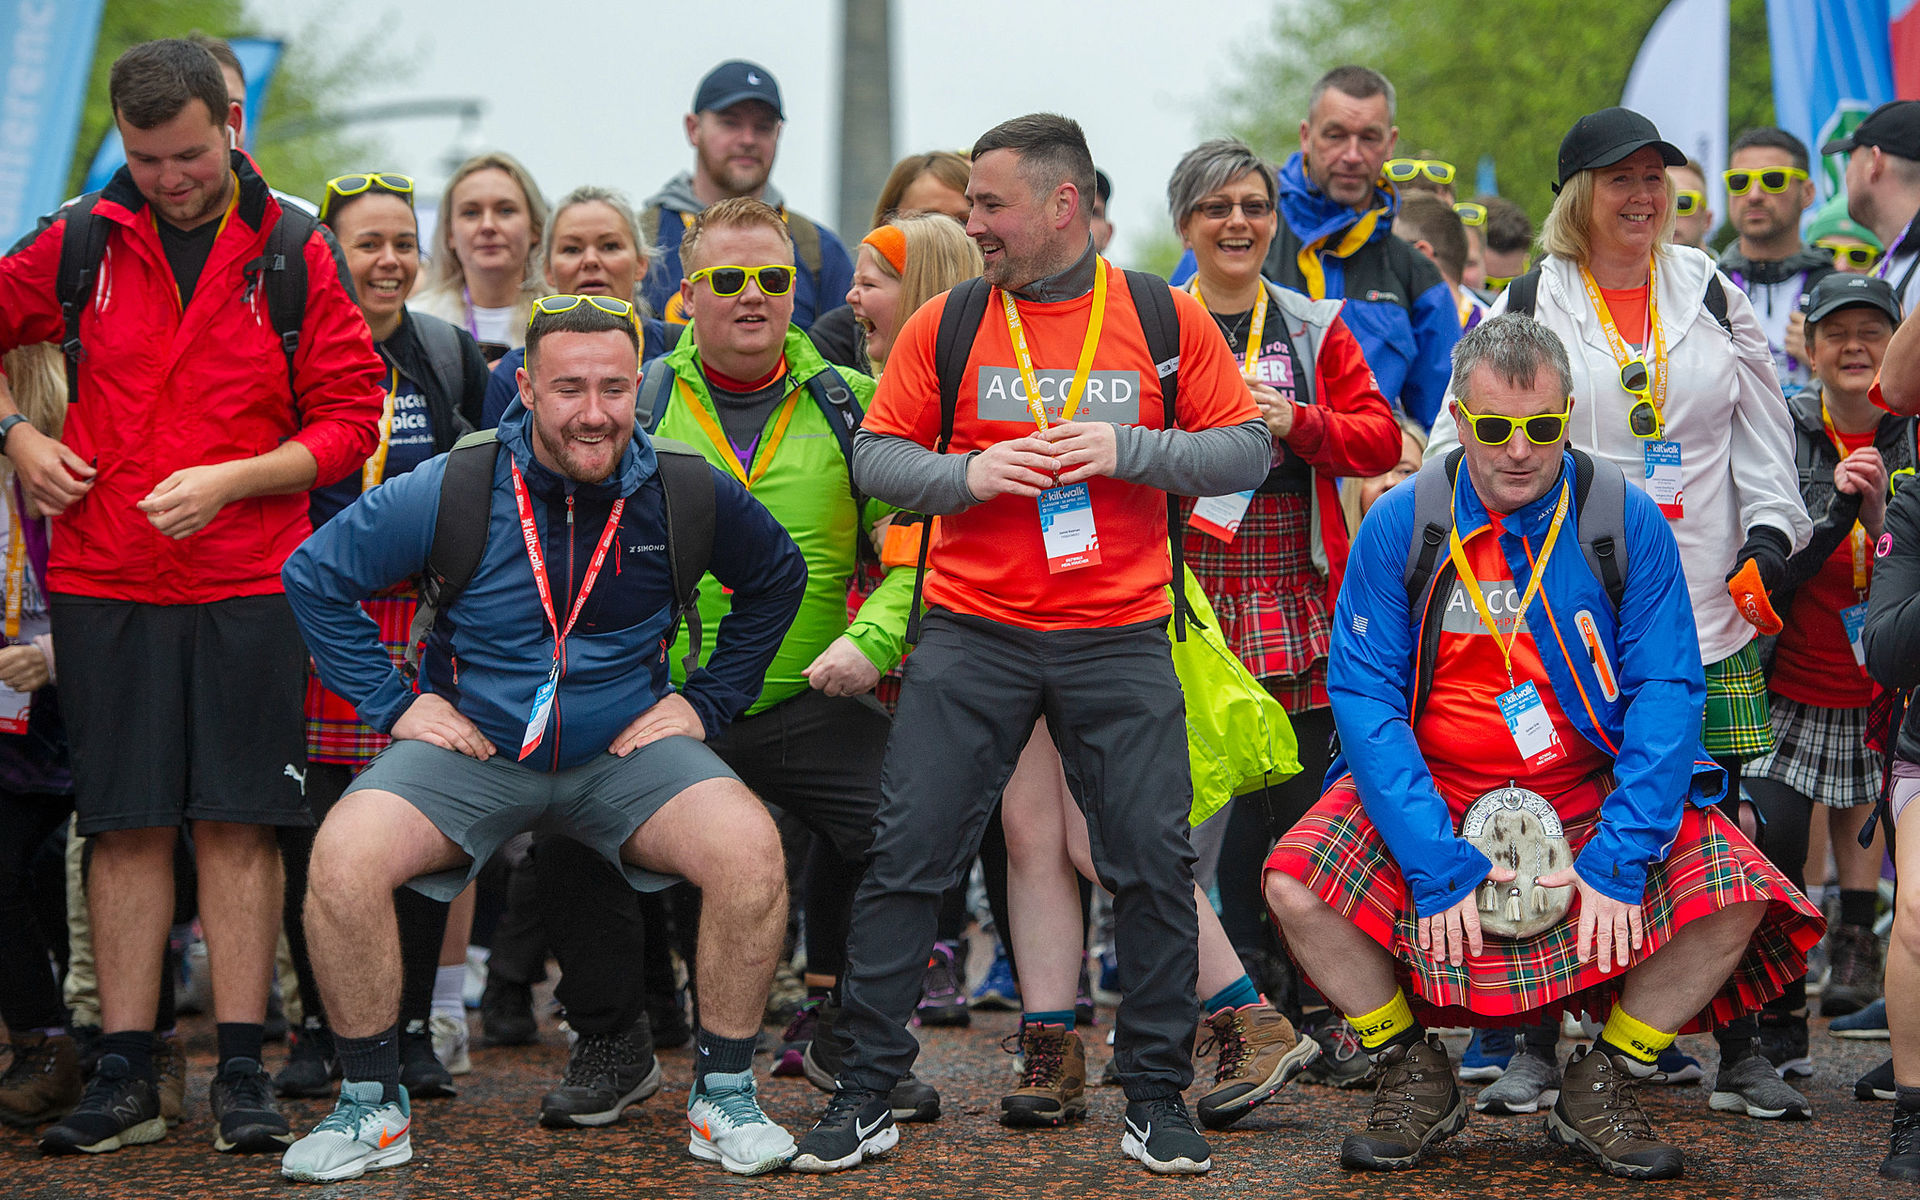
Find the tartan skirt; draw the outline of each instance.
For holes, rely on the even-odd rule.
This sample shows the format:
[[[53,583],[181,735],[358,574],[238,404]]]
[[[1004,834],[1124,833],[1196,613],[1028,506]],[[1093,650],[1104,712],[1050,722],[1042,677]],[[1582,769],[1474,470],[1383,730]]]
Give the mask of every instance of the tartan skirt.
[[[1310,505],[1307,495],[1255,493],[1232,543],[1186,526],[1183,547],[1186,560],[1214,608],[1226,642],[1247,667],[1290,712],[1327,706],[1326,669],[1330,638],[1330,618],[1325,579],[1313,566],[1310,549]],[[1193,501],[1183,500],[1183,518],[1191,513]]]
[[[361,722],[353,705],[326,689],[308,664],[305,701],[305,726],[309,761],[362,767],[389,745],[392,739]],[[410,586],[362,601],[362,608],[379,625],[381,641],[397,668],[404,661],[412,622],[418,603],[418,593]]]
[[[1458,968],[1418,949],[1416,918],[1402,874],[1366,814],[1350,777],[1336,784],[1277,844],[1265,867],[1295,877],[1392,954],[1415,1011],[1430,1025],[1523,1025],[1563,1011],[1603,1018],[1621,991],[1626,970],[1601,974],[1597,960],[1577,961],[1577,895],[1568,917],[1546,932],[1521,942],[1486,936],[1481,955],[1466,955]],[[1650,864],[1643,906],[1644,946],[1630,959],[1629,970],[1662,948],[1679,927],[1735,903],[1762,900],[1769,905],[1744,954],[1707,1009],[1682,1032],[1698,1032],[1757,1009],[1805,971],[1805,954],[1821,937],[1825,924],[1817,909],[1718,811],[1689,804],[1666,860]],[[1597,827],[1605,787],[1589,783],[1555,800],[1570,844],[1577,852]]]
[[[1774,747],[1774,735],[1769,713],[1769,696],[1756,643],[1750,642],[1738,652],[1705,668],[1707,695],[1704,717],[1703,743],[1710,756],[1748,760],[1770,752]]]
[[[1868,708],[1826,708],[1802,703],[1775,693],[1770,697],[1774,749],[1743,766],[1744,777],[1773,779],[1830,808],[1848,808],[1875,803],[1880,795],[1883,766],[1882,756],[1865,746]]]

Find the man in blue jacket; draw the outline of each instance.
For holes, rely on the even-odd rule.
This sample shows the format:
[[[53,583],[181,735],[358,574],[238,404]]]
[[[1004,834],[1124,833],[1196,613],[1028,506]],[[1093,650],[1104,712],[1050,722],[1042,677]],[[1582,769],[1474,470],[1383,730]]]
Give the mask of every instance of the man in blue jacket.
[[[324,683],[395,740],[339,801],[315,839],[306,914],[311,953],[345,1074],[337,1109],[283,1156],[283,1174],[309,1183],[343,1179],[411,1158],[409,1099],[400,1087],[395,1024],[401,979],[391,891],[401,885],[450,901],[506,838],[537,823],[557,828],[620,867],[636,890],[656,890],[684,877],[706,891],[699,938],[716,952],[700,955],[698,1054],[688,1113],[693,1155],[747,1175],[784,1165],[795,1143],[757,1107],[751,1061],[760,1015],[784,933],[786,884],[778,836],[762,804],[704,744],[751,704],[804,592],[805,565],[793,541],[741,485],[713,470],[717,529],[709,570],[732,594],[708,664],[674,691],[666,657],[676,621],[663,493],[652,443],[633,431],[639,337],[631,308],[614,314],[603,297],[548,297],[533,311],[517,403],[500,423],[484,555],[427,640],[418,695],[392,666],[358,600],[420,572],[434,541],[447,455],[367,493],[301,546],[283,570],[289,598]]]
[[[1296,960],[1355,1027],[1380,1076],[1370,1123],[1343,1143],[1342,1163],[1352,1169],[1402,1169],[1464,1125],[1467,1112],[1444,1047],[1422,1024],[1522,1024],[1565,1011],[1611,1014],[1596,1044],[1574,1051],[1547,1126],[1553,1140],[1589,1152],[1609,1174],[1662,1179],[1682,1173],[1681,1152],[1655,1138],[1632,1090],[1685,1025],[1751,1012],[1793,979],[1821,926],[1816,912],[1717,809],[1725,778],[1699,744],[1706,690],[1676,544],[1655,504],[1605,464],[1567,450],[1571,370],[1559,337],[1527,316],[1508,315],[1481,323],[1454,347],[1455,416],[1474,436],[1376,505],[1358,533],[1336,609],[1328,686],[1344,756],[1333,764],[1327,795],[1280,841],[1268,863],[1267,895]],[[1497,845],[1501,808],[1531,812],[1542,839]],[[1513,926],[1537,904],[1546,914],[1538,931]],[[1571,899],[1571,916],[1552,919],[1553,904]]]

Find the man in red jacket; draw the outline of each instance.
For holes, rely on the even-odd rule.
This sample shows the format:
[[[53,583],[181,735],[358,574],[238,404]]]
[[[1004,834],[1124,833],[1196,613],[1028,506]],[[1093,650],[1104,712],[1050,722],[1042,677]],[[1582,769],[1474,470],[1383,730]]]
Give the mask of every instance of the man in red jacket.
[[[92,204],[108,230],[93,292],[80,301],[78,383],[59,442],[37,433],[0,394],[0,444],[34,504],[55,517],[47,586],[75,773],[79,833],[94,838],[89,894],[103,1021],[100,1065],[78,1106],[41,1138],[47,1153],[110,1150],[163,1137],[152,1066],[158,985],[174,895],[172,865],[177,829],[191,821],[219,1027],[219,1067],[210,1092],[219,1150],[277,1150],[292,1138],[259,1065],[262,1023],[280,914],[281,884],[273,826],[310,823],[303,795],[302,643],[279,583],[283,560],[309,533],[306,492],[355,470],[375,444],[383,369],[329,244],[315,231],[301,247],[308,282],[298,344],[290,357],[269,316],[265,249],[281,209],[245,154],[228,149],[239,115],[213,56],[190,41],[162,40],[133,47],[114,64],[109,93],[129,161]],[[0,262],[0,349],[67,338],[56,281],[72,209]]]

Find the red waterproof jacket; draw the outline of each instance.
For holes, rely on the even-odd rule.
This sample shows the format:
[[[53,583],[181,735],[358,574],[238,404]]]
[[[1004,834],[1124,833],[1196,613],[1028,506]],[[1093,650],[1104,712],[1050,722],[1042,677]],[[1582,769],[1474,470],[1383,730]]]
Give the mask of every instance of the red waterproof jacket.
[[[259,257],[280,207],[248,158],[236,150],[231,161],[239,183],[238,199],[217,236],[185,311],[151,214],[125,168],[115,175],[93,210],[113,223],[91,303],[82,318],[79,396],[68,408],[63,441],[100,471],[91,491],[54,520],[48,586],[50,592],[159,604],[185,604],[280,592],[283,560],[311,533],[306,492],[241,500],[225,506],[205,529],[178,542],[159,533],[135,505],[175,470],[260,456],[292,437],[314,454],[321,487],[357,469],[376,444],[386,373],[331,243],[318,232],[305,244],[308,292],[291,396],[286,357],[272,328],[263,288],[253,284],[245,269]],[[29,243],[0,260],[0,353],[22,344],[63,341],[66,332],[54,285],[67,221],[58,218]]]

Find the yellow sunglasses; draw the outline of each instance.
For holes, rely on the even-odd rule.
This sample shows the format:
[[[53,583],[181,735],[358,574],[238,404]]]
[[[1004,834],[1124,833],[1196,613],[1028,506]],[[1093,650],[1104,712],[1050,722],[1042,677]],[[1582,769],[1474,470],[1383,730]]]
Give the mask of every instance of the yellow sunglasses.
[[[322,222],[327,221],[336,200],[342,200],[373,191],[399,196],[412,208],[416,183],[413,177],[391,172],[345,174],[325,182],[319,217]]]
[[[1453,208],[1464,226],[1479,227],[1486,225],[1488,214],[1486,206],[1476,202],[1461,201],[1454,204]]]
[[[1872,267],[1879,257],[1879,252],[1864,244],[1838,241],[1820,240],[1815,243],[1815,247],[1829,252],[1833,255],[1835,267],[1843,269],[1849,266],[1863,271]]]
[[[1784,193],[1793,182],[1807,180],[1809,176],[1807,171],[1796,168],[1770,168],[1757,171],[1749,170],[1728,170],[1722,173],[1729,195],[1745,195],[1756,183],[1763,192],[1776,195]]]
[[[1568,396],[1568,407],[1558,414],[1541,414],[1521,419],[1489,414],[1473,414],[1460,405],[1459,410],[1471,426],[1474,438],[1483,445],[1499,447],[1508,444],[1517,426],[1534,445],[1553,445],[1565,436],[1572,409],[1572,397]]]
[[[1683,189],[1675,192],[1675,210],[1677,215],[1684,217],[1692,216],[1704,209],[1705,197],[1701,191]]]
[[[609,296],[560,294],[541,297],[533,302],[528,322],[530,328],[540,316],[558,316],[572,311],[585,304],[608,314],[625,319],[632,323],[637,331],[639,327],[638,313],[633,304],[628,301]]]
[[[1438,185],[1449,185],[1455,180],[1456,170],[1453,164],[1438,160],[1397,158],[1386,161],[1383,170],[1384,178],[1396,183],[1405,183],[1421,176]]]
[[[770,297],[784,296],[793,288],[795,268],[783,265],[768,265],[753,267],[723,265],[699,269],[688,277],[689,282],[697,285],[702,279],[706,279],[715,295],[722,297],[738,296],[744,289],[750,275],[762,293]]]

